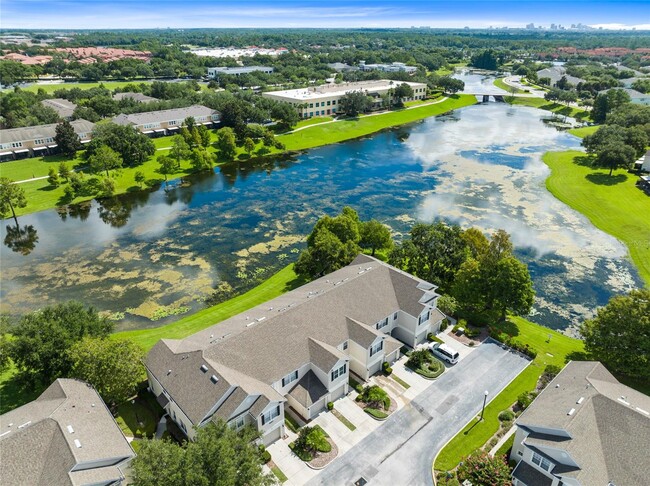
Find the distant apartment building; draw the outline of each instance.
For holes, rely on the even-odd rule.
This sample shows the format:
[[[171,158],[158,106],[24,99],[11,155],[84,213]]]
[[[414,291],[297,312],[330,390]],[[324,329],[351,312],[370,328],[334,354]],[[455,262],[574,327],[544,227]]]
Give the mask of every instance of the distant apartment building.
[[[68,121],[72,120],[73,114],[77,106],[76,104],[64,99],[54,98],[56,99],[46,99],[41,101],[41,105],[51,108],[56,111],[60,118]]]
[[[4,161],[34,156],[56,153],[57,146],[55,140],[57,123],[45,125],[0,130],[0,160]],[[82,119],[78,119],[70,122],[75,132],[79,136],[81,143],[86,143],[90,141],[95,124]]]
[[[273,67],[258,66],[242,66],[240,67],[214,67],[208,68],[207,72],[209,78],[216,79],[223,75],[239,76],[245,74],[249,74],[259,72],[266,74],[270,74],[273,73],[274,69]]]
[[[130,99],[140,103],[147,103],[151,102],[160,101],[156,98],[145,95],[141,93],[131,92],[123,92],[121,93],[117,93],[112,97],[116,101],[120,101],[124,99]]]
[[[279,101],[292,104],[298,112],[301,118],[310,118],[316,116],[336,115],[339,111],[339,100],[348,93],[358,91],[362,92],[375,99],[373,110],[381,108],[383,102],[381,97],[404,82],[388,80],[373,80],[360,82],[322,85],[315,87],[278,91],[264,92],[262,96]],[[415,96],[402,100],[405,101],[420,100],[426,97],[427,87],[425,83],[406,82],[413,90]]]
[[[404,63],[398,62],[394,62],[390,64],[368,64],[364,61],[360,61],[358,66],[360,70],[365,71],[371,71],[394,72],[405,72],[409,74],[414,74],[418,69],[414,66],[408,66]]]
[[[189,107],[130,114],[121,114],[113,118],[113,122],[120,125],[132,126],[143,133],[152,136],[160,136],[180,130],[184,122],[188,117],[192,117],[197,124],[202,125],[211,126],[220,122],[221,118],[220,112],[201,105],[193,105]]]
[[[337,62],[334,63],[330,63],[329,62],[328,67],[338,72],[347,72],[358,71],[359,69],[358,67],[349,65],[345,63]]]

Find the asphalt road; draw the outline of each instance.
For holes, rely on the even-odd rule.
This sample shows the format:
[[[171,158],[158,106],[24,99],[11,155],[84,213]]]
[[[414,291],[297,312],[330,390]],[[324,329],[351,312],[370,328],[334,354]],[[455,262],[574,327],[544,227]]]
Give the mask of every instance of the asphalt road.
[[[474,417],[480,412],[483,403],[484,391],[489,391],[488,400],[495,396],[528,365],[528,361],[516,354],[490,341],[483,344],[456,365],[450,368],[409,404],[395,413],[381,426],[326,468],[307,485],[351,485],[361,477],[367,480],[369,486],[382,485],[398,486],[407,485],[432,485],[431,468],[433,459],[440,449]]]

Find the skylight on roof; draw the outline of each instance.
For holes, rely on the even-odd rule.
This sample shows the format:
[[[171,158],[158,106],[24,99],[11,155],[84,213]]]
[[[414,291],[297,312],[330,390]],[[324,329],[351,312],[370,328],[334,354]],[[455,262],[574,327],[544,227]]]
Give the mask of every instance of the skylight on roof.
[[[210,380],[213,382],[211,383],[217,384],[218,382],[218,377],[216,375],[212,375],[210,378]]]
[[[204,364],[202,364],[200,368],[200,370],[204,373],[206,373],[208,371],[208,367]]]
[[[74,443],[77,448],[81,448],[82,447],[81,445],[81,441],[80,443],[79,439],[75,439],[74,442]]]
[[[68,432],[72,434],[73,432],[74,434],[74,430],[72,426],[70,425],[68,425],[67,428]]]

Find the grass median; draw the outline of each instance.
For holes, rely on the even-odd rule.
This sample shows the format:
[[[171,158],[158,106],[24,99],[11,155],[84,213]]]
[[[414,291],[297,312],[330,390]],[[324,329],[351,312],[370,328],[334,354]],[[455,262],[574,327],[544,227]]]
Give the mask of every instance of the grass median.
[[[637,177],[623,169],[616,170],[610,177],[607,169],[595,169],[588,165],[578,163],[585,153],[577,151],[550,152],[543,155],[543,161],[551,168],[551,174],[546,181],[546,187],[555,197],[586,216],[595,226],[619,239],[627,246],[630,256],[646,286],[650,286],[650,212],[650,197],[635,186]]]
[[[538,353],[532,363],[521,373],[486,406],[483,421],[479,422],[474,418],[441,450],[435,460],[434,469],[441,471],[446,471],[454,469],[462,459],[483,446],[499,430],[500,424],[498,417],[499,413],[512,405],[520,394],[534,389],[547,364],[552,364],[564,367],[566,357],[578,357],[584,350],[584,343],[580,340],[571,338],[558,332],[518,317],[512,317],[506,322],[492,326],[513,336],[518,342],[527,344]]]

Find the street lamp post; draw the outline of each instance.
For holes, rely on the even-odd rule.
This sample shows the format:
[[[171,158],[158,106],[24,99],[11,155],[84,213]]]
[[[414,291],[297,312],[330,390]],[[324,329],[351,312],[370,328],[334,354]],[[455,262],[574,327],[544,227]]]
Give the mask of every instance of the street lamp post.
[[[487,389],[484,393],[484,398],[483,405],[481,413],[480,420],[481,421],[483,420],[484,410],[485,410],[486,402],[488,394],[488,393]]]

